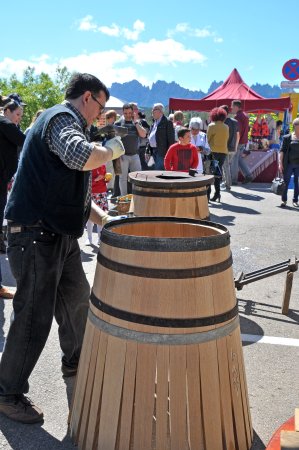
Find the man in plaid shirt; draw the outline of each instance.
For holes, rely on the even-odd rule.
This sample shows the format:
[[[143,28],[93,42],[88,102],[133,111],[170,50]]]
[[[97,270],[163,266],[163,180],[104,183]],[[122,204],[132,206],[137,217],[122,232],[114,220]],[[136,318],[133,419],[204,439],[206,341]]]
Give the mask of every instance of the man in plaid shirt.
[[[86,220],[90,217],[93,222],[101,225],[107,221],[109,216],[96,205],[91,202],[90,171],[125,153],[120,138],[116,137],[106,142],[105,147],[89,141],[89,127],[103,111],[109,96],[106,86],[94,76],[87,74],[74,74],[66,91],[66,101],[43,112],[31,129],[26,138],[14,184],[6,209],[6,217],[8,221],[8,253],[11,269],[17,283],[17,290],[13,299],[14,314],[0,364],[0,411],[13,420],[25,423],[43,422],[43,412],[25,396],[29,389],[28,379],[46,343],[54,315],[59,327],[59,338],[62,351],[62,374],[66,377],[76,375],[87,316],[90,288],[83,270],[77,238],[83,234]]]

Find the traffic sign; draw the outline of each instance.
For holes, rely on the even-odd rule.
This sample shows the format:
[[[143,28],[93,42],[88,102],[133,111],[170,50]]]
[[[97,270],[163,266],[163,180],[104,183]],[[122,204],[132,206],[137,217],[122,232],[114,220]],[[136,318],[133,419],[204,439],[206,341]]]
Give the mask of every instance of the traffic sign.
[[[282,69],[282,73],[285,78],[290,81],[293,81],[299,79],[299,60],[297,59],[291,59],[285,63]]]
[[[280,85],[281,88],[299,88],[299,81],[282,81]]]

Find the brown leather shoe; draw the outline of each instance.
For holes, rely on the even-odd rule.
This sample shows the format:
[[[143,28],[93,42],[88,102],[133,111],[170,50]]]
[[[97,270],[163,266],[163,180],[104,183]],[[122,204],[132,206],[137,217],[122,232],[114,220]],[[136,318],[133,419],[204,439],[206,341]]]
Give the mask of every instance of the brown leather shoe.
[[[19,422],[27,424],[31,424],[41,422],[43,421],[43,413],[38,407],[34,405],[30,399],[22,394],[18,395],[0,396],[0,412],[2,413],[10,419]]]
[[[13,299],[14,295],[14,294],[7,289],[8,288],[2,287],[0,289],[0,298],[9,299]]]

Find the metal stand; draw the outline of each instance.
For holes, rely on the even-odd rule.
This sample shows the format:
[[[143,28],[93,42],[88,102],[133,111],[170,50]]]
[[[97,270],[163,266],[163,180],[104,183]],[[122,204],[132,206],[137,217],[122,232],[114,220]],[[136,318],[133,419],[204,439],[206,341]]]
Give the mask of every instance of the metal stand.
[[[264,268],[256,271],[245,274],[241,271],[235,278],[235,288],[238,290],[243,290],[244,285],[275,275],[283,272],[287,272],[282,307],[282,314],[288,314],[291,292],[293,279],[293,275],[298,269],[298,259],[294,256],[286,261],[270,266]]]

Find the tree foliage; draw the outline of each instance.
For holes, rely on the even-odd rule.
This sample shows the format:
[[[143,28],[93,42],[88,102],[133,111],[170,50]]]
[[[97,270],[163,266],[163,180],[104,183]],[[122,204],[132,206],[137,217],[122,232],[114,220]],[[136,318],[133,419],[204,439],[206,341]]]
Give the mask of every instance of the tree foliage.
[[[56,71],[54,79],[52,79],[47,73],[36,74],[34,68],[28,66],[28,68],[24,71],[22,80],[18,80],[14,73],[10,78],[0,78],[0,91],[1,95],[8,95],[12,93],[18,93],[26,104],[21,124],[21,128],[24,130],[29,126],[34,116],[39,109],[45,109],[63,101],[66,86],[72,74],[68,71],[66,67],[58,67]]]

